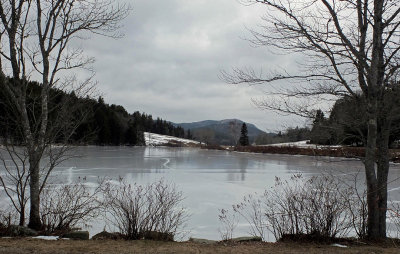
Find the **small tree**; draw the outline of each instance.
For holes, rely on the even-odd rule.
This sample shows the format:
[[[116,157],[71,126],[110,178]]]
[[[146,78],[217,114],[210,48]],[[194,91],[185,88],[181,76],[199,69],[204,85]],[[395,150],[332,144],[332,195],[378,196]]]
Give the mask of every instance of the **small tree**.
[[[248,134],[247,125],[244,123],[243,122],[241,129],[241,135],[239,140],[239,144],[242,146],[247,146],[249,145],[249,141]]]

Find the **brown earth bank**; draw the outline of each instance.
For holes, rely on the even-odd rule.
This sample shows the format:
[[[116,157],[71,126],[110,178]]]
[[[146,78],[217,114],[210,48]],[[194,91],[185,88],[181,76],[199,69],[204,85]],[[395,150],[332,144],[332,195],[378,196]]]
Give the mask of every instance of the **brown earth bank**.
[[[375,245],[353,245],[346,248],[335,247],[327,245],[313,244],[285,243],[265,243],[259,242],[236,244],[227,244],[221,243],[206,245],[208,244],[200,244],[189,242],[170,242],[142,241],[107,240],[97,241],[91,240],[87,241],[75,240],[66,240],[50,241],[31,239],[27,238],[21,239],[3,239],[0,239],[0,253],[9,254],[36,253],[44,254],[53,253],[63,254],[68,253],[74,254],[77,253],[115,254],[130,253],[147,253],[151,254],[166,253],[211,253],[241,253],[245,254],[250,253],[261,253],[265,254],[269,253],[278,254],[286,253],[295,254],[308,254],[323,253],[342,254],[340,253],[359,254],[396,254],[400,253],[400,245],[398,249],[395,244],[390,243]]]
[[[261,153],[282,154],[297,155],[320,156],[338,157],[357,158],[361,158],[365,157],[365,149],[361,147],[326,147],[322,146],[317,148],[305,148],[293,146],[239,146],[235,148],[235,151],[242,152]],[[390,160],[394,162],[400,162],[400,149],[390,149],[389,152]]]

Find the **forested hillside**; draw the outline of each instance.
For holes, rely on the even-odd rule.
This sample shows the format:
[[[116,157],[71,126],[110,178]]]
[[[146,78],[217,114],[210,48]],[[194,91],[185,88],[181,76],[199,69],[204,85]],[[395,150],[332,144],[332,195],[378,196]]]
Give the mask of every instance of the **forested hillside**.
[[[151,114],[142,113],[137,111],[131,114],[126,111],[122,106],[113,104],[109,106],[101,96],[97,100],[88,97],[81,98],[73,92],[67,93],[58,89],[53,89],[49,91],[50,97],[49,107],[54,111],[49,115],[50,127],[58,125],[55,121],[56,115],[65,114],[64,121],[70,121],[72,125],[77,125],[72,136],[66,137],[71,144],[119,145],[144,145],[144,142],[143,131],[179,137],[184,137],[185,134],[183,128],[173,125],[165,120],[159,118],[153,119]],[[5,139],[17,143],[22,141],[21,127],[14,120],[15,109],[9,101],[4,92],[3,84],[0,84],[0,136],[4,142]],[[27,92],[29,100],[25,103],[30,104],[32,111],[27,113],[33,116],[39,116],[41,104],[38,83],[31,82]],[[56,140],[66,139],[62,129],[59,129]],[[35,117],[30,117],[31,121],[31,127],[35,126]],[[62,113],[59,109],[64,109]]]

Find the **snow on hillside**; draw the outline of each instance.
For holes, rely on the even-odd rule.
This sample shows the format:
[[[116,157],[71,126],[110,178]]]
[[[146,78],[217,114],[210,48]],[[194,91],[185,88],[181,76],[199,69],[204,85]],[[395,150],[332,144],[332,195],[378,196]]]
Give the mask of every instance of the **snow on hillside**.
[[[200,145],[200,142],[192,140],[180,138],[164,135],[146,132],[144,132],[144,134],[146,145],[155,146],[160,146],[168,144],[168,143],[173,144],[181,143],[185,145]]]

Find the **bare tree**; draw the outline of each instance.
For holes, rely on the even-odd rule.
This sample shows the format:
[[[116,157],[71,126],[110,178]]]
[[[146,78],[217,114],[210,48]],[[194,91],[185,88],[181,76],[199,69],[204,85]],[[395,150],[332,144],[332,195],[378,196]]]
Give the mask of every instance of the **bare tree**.
[[[259,31],[252,31],[253,37],[252,42],[258,45],[272,47],[286,53],[302,54],[301,70],[293,74],[286,71],[271,71],[266,77],[252,70],[234,69],[232,73],[223,72],[223,77],[230,83],[250,83],[254,84],[278,82],[285,83],[273,92],[275,100],[269,101],[257,101],[260,107],[303,116],[310,116],[310,109],[322,99],[334,99],[341,96],[355,96],[360,93],[367,108],[367,120],[368,134],[366,138],[366,154],[364,159],[367,188],[368,218],[368,237],[373,238],[386,237],[387,185],[389,166],[388,146],[389,140],[389,131],[392,125],[391,100],[387,100],[395,89],[393,84],[398,78],[400,64],[399,53],[400,2],[388,0],[323,0],[319,1],[305,0],[300,1],[280,0],[242,0],[247,4],[260,4],[266,7],[266,13],[263,19],[265,23]]]
[[[92,33],[117,37],[116,30],[120,21],[128,14],[129,8],[125,5],[119,5],[110,0],[58,0],[54,1],[46,0],[15,0],[11,1],[0,1],[0,38],[1,42],[0,55],[0,83],[4,84],[5,91],[13,109],[13,119],[19,127],[22,139],[19,144],[25,149],[28,157],[29,170],[30,208],[29,227],[36,229],[42,228],[39,214],[40,194],[51,172],[58,163],[65,159],[65,154],[68,150],[67,142],[79,124],[79,121],[72,121],[71,110],[66,105],[72,106],[62,100],[50,108],[50,100],[51,92],[57,89],[67,92],[73,92],[77,96],[85,96],[92,88],[91,82],[87,81],[79,84],[73,77],[61,79],[71,70],[81,68],[88,68],[94,59],[83,57],[82,50],[69,47],[72,41],[82,38]],[[38,91],[33,104],[29,102],[31,80],[37,80]],[[41,167],[41,161],[46,156],[48,160],[47,167]],[[56,114],[55,120],[50,122],[48,117],[52,114]],[[57,141],[63,145],[55,148],[51,145]],[[7,69],[12,69],[8,74]],[[13,143],[8,145],[17,145]]]
[[[74,96],[65,94],[59,91],[52,91],[49,95],[50,114],[51,120],[47,129],[46,142],[42,155],[42,159],[39,169],[40,184],[39,189],[41,194],[53,169],[62,162],[75,156],[72,152],[72,148],[69,144],[69,141],[74,132],[90,112],[88,107],[84,107],[87,102],[82,103]],[[30,198],[30,194],[27,190],[30,182],[30,173],[29,152],[24,144],[22,131],[11,103],[3,103],[7,112],[1,121],[7,121],[13,130],[11,134],[3,134],[3,146],[0,147],[0,160],[4,174],[0,175],[0,184],[4,189],[5,194],[19,215],[19,223],[21,226],[25,224],[25,218],[27,203]],[[38,97],[29,92],[27,108],[34,110],[37,106]],[[36,112],[31,112],[31,123],[38,116]],[[36,85],[33,83],[29,83],[28,91]],[[54,114],[58,115],[55,118]]]

